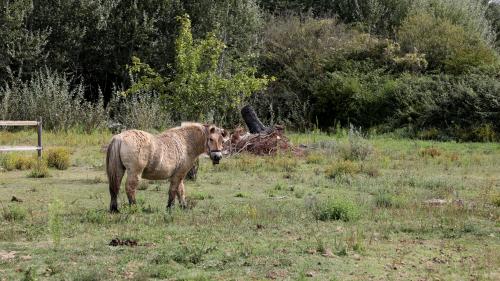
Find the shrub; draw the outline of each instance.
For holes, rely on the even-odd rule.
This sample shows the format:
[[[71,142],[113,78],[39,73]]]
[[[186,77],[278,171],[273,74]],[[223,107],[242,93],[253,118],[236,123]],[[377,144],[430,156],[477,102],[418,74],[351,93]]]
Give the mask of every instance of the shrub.
[[[422,130],[417,134],[418,138],[425,140],[435,140],[439,138],[440,133],[438,129],[434,128],[430,128],[428,129],[424,129]]]
[[[398,208],[403,207],[404,203],[402,199],[392,194],[390,191],[386,190],[379,190],[375,195],[374,199],[375,203],[376,206],[382,208]]]
[[[472,67],[491,65],[497,63],[497,56],[494,50],[481,37],[477,32],[469,31],[463,26],[454,23],[449,19],[436,16],[427,12],[419,12],[409,16],[403,23],[398,32],[398,38],[404,50],[410,52],[416,49],[420,52],[425,54],[430,68],[444,70],[454,73],[462,73]]]
[[[173,122],[169,113],[163,109],[158,94],[151,91],[139,91],[139,92],[126,95],[117,92],[113,95],[109,105],[111,118],[114,123],[109,125],[117,125],[131,129],[139,129],[148,130],[152,129],[161,130],[172,126]]]
[[[29,81],[19,81],[17,80],[6,86],[0,87],[0,106],[2,109],[1,119],[14,120],[36,120],[42,116],[44,129],[65,130],[74,127],[81,127],[88,132],[98,128],[104,127],[107,117],[101,96],[97,104],[86,101],[84,97],[84,88],[83,84],[73,83],[77,86],[73,86],[71,79],[60,73],[45,70],[36,72]]]
[[[494,195],[491,201],[492,201],[492,204],[497,207],[500,207],[500,193],[499,193],[495,195]]]
[[[298,161],[295,157],[291,156],[278,154],[279,155],[267,157],[266,160],[266,164],[268,164],[270,169],[273,170],[277,170],[285,172],[294,172],[296,169],[298,165]]]
[[[70,153],[68,149],[61,147],[57,148],[52,148],[47,151],[47,163],[49,167],[52,167],[61,170],[65,170],[69,167],[70,163]]]
[[[490,1],[464,0],[422,0],[415,3],[409,13],[410,15],[421,12],[428,13],[441,20],[445,20],[451,22],[464,28],[467,32],[476,34],[481,38],[488,42],[490,42],[493,38],[492,28],[487,18],[487,12],[488,6],[487,2],[492,2]]]
[[[424,157],[427,156],[429,156],[433,158],[436,157],[440,156],[442,154],[440,150],[437,148],[433,147],[430,147],[422,149],[419,152],[420,155]]]
[[[472,133],[475,137],[477,140],[485,142],[493,142],[500,139],[498,135],[495,131],[493,126],[489,123],[487,124],[483,124],[474,130]]]
[[[16,169],[21,170],[26,170],[30,169],[35,165],[36,159],[33,157],[24,156],[20,156],[17,158],[16,165]]]
[[[37,277],[36,268],[34,268],[30,266],[24,273],[24,275],[21,281],[34,281],[38,280]]]
[[[334,146],[334,150],[339,156],[341,158],[345,160],[358,161],[362,161],[366,160],[372,156],[374,152],[374,149],[370,142],[366,139],[360,131],[351,125],[348,134],[348,142],[342,142]]]
[[[42,178],[49,177],[50,175],[48,167],[46,162],[41,160],[37,160],[39,161],[36,161],[30,172],[28,173],[28,177],[35,178]]]
[[[240,192],[239,192],[237,193],[236,193],[234,197],[243,198],[249,197],[244,193]]]
[[[344,176],[352,176],[361,172],[361,169],[359,164],[350,160],[341,160],[332,164],[328,167],[326,168],[325,173],[327,177],[333,179]]]
[[[26,170],[31,169],[34,165],[36,160],[32,157],[9,153],[3,158],[2,165],[7,171],[10,171],[15,169],[22,170]]]
[[[199,200],[212,199],[213,197],[213,196],[204,192],[198,191],[193,191],[189,193],[189,198],[191,198],[193,200]]]
[[[2,165],[7,171],[11,171],[15,169],[16,167],[16,157],[12,154],[7,154],[2,160]]]
[[[87,222],[91,223],[100,224],[104,223],[106,218],[105,216],[105,212],[104,212],[100,210],[87,210],[84,215],[82,219],[82,222]]]
[[[306,163],[311,164],[320,164],[324,162],[325,160],[325,155],[319,152],[311,152],[313,153],[309,153],[306,158]]]
[[[315,218],[322,221],[333,220],[352,221],[357,220],[361,216],[361,212],[358,206],[353,202],[348,199],[344,198],[335,198],[319,202],[313,207],[312,211]]]
[[[413,131],[426,130],[431,132],[431,137],[445,140],[450,138],[468,141],[479,141],[497,138],[500,131],[500,124],[496,121],[500,110],[500,82],[496,76],[500,71],[491,68],[491,74],[480,71],[466,75],[453,76],[441,74],[423,76],[406,74],[399,77],[392,90],[387,93],[386,100],[392,116],[387,119],[392,128],[406,127]]]
[[[358,130],[353,126],[351,124],[349,131],[348,137],[350,148],[350,154],[347,159],[358,160],[365,160],[372,155],[373,151],[373,146],[365,139],[360,130]]]
[[[28,213],[27,210],[20,206],[16,205],[10,205],[8,206],[3,208],[3,218],[8,221],[21,221],[25,219]]]
[[[354,69],[347,57],[368,53],[378,44],[378,40],[370,35],[348,27],[334,19],[320,19],[309,17],[287,16],[288,17],[272,18],[263,33],[263,48],[260,60],[262,72],[270,74],[277,77],[265,95],[255,95],[251,100],[259,116],[264,122],[271,123],[281,122],[290,127],[301,129],[308,128],[319,119],[322,125],[334,125],[335,119],[344,121],[354,107],[349,104],[353,98],[353,94],[358,94],[362,89],[359,78],[351,73],[342,73],[343,68]]]
[[[377,177],[380,175],[380,171],[377,165],[373,163],[367,163],[369,164],[362,163],[361,166],[361,172],[371,177]]]

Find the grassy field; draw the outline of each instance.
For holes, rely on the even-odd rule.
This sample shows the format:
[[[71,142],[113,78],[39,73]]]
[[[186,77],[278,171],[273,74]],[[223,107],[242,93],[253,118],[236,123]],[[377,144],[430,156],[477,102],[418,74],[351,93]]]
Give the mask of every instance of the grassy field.
[[[48,147],[66,147],[71,153],[71,166],[66,170],[50,169],[50,177],[37,179],[28,177],[29,170],[0,170],[0,280],[358,280],[500,280],[500,143],[445,143],[374,137],[367,140],[355,136],[314,134],[290,135],[293,142],[307,144],[309,148],[306,156],[259,157],[244,155],[223,159],[221,164],[215,167],[206,159],[202,159],[198,180],[185,184],[191,209],[166,211],[167,183],[144,181],[138,193],[138,207],[128,208],[123,186],[120,195],[121,214],[108,214],[109,197],[104,169],[104,156],[100,149],[110,138],[109,132],[86,135],[74,133],[46,134],[43,139]],[[33,144],[37,137],[31,132],[0,133],[0,145]],[[110,246],[111,239],[137,241],[137,246]],[[0,154],[0,164],[10,156]],[[23,202],[11,202],[13,195]]]

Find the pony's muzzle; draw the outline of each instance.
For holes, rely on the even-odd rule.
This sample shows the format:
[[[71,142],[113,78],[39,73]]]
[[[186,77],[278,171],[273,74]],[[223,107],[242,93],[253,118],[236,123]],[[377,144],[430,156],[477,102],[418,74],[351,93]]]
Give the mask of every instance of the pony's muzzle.
[[[216,165],[214,164],[219,164],[219,163],[222,158],[222,153],[218,151],[219,152],[212,152],[210,153],[210,157],[212,161],[213,164]]]

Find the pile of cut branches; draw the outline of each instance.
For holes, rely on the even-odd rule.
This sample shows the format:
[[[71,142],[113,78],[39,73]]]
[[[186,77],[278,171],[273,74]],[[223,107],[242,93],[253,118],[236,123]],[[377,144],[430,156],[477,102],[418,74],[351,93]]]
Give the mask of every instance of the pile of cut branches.
[[[294,147],[287,137],[284,134],[284,127],[279,125],[272,127],[265,127],[260,121],[251,107],[247,106],[243,108],[241,113],[250,132],[245,132],[243,128],[240,127],[235,129],[230,138],[225,144],[225,154],[236,154],[246,152],[258,155],[274,155],[279,152],[290,152],[296,155],[302,155],[303,151],[299,147]]]

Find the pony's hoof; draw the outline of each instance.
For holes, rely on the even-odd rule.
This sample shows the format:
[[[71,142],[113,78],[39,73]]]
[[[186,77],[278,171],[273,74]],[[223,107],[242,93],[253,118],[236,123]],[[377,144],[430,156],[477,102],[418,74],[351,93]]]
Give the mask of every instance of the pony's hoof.
[[[110,213],[115,214],[117,214],[121,212],[116,208],[111,208],[110,211]]]

